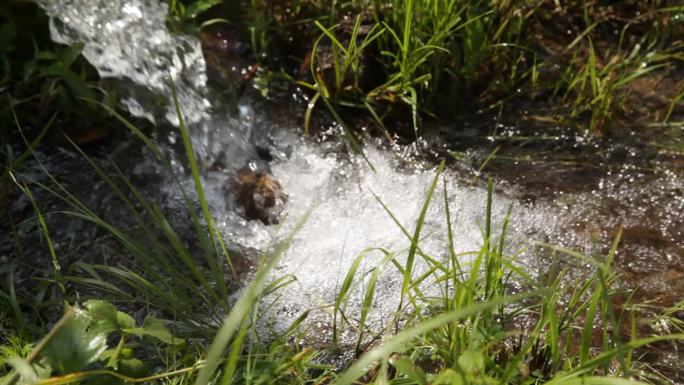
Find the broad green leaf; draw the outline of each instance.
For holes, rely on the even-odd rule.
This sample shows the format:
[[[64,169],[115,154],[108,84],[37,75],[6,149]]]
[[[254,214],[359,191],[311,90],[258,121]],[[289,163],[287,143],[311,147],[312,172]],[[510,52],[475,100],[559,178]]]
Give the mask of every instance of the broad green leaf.
[[[110,333],[120,328],[119,327],[116,308],[111,303],[101,300],[88,300],[83,305],[84,307],[89,313],[93,319],[103,331]]]
[[[80,76],[74,72],[70,70],[66,69],[61,76],[64,81],[73,93],[75,97],[85,99],[88,103],[92,103],[91,101],[96,99],[95,93],[89,88],[87,82]]]
[[[81,370],[89,364],[97,360],[107,348],[107,337],[112,328],[105,321],[101,324],[92,317],[88,311],[81,309],[76,309],[74,317],[54,336],[47,346],[43,353],[43,357],[51,363],[54,369],[62,373],[69,373]]]
[[[54,60],[58,57],[57,56],[54,51],[37,51],[35,55],[35,59],[38,60]]]
[[[133,349],[131,348],[121,348],[117,355],[117,348],[113,348],[111,349],[107,349],[100,357],[101,360],[105,360],[115,356],[116,357],[120,357],[123,359],[128,359],[133,357]]]
[[[138,377],[142,376],[146,374],[146,366],[142,360],[135,358],[130,359],[121,359],[119,362],[119,372],[125,375],[133,377]]]
[[[135,320],[129,314],[119,311],[117,311],[117,321],[118,327],[122,329],[133,328],[137,325],[135,325]]]
[[[185,342],[184,340],[173,336],[172,334],[165,325],[163,321],[151,316],[147,316],[145,319],[142,327],[126,329],[123,330],[139,337],[148,336],[154,337],[163,342],[172,345],[179,345]]]
[[[42,76],[49,77],[61,77],[66,73],[67,69],[60,64],[62,63],[57,63],[41,68],[40,72]]]
[[[185,17],[190,18],[194,18],[201,13],[209,9],[215,5],[221,2],[220,0],[200,0],[191,4],[186,8],[185,13]]]
[[[124,358],[132,358],[133,356],[133,349],[129,348],[123,348],[120,353],[120,356]]]

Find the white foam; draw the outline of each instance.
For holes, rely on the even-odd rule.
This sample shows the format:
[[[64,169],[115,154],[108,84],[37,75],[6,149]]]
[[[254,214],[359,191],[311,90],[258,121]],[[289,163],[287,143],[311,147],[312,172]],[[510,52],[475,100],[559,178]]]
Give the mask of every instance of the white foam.
[[[393,253],[401,264],[405,264],[410,241],[374,196],[378,196],[412,236],[436,171],[434,167],[401,170],[401,159],[393,152],[368,146],[365,153],[377,171],[372,171],[363,159],[354,156],[351,160],[339,159],[339,154],[324,154],[321,148],[311,144],[301,146],[290,158],[273,165],[273,172],[289,195],[285,222],[280,228],[261,226],[252,239],[248,236],[241,240],[251,247],[262,248],[266,244],[271,244],[290,233],[299,219],[310,211],[310,216],[294,239],[273,276],[293,275],[298,280],[280,292],[277,305],[271,309],[269,327],[281,332],[306,310],[328,306],[310,315],[310,326],[319,326],[316,337],[323,338],[320,333],[330,333],[331,310],[345,275],[358,255],[368,248],[380,248]],[[478,251],[482,246],[487,193],[483,188],[469,186],[455,173],[448,171],[442,174],[432,199],[421,234],[423,239],[420,243],[421,250],[440,262],[446,262],[449,244],[444,201],[444,183],[447,189],[447,200],[450,208],[456,253]],[[529,234],[553,231],[554,225],[548,212],[517,210],[514,201],[495,193],[492,206],[493,228],[497,234],[510,205],[514,207],[511,219],[510,247],[522,247]],[[402,276],[394,266],[387,265],[379,278],[374,306],[369,318],[373,330],[380,331],[396,310],[399,300]],[[384,257],[383,252],[375,251],[367,255],[357,276],[359,281],[368,280],[370,273]],[[353,293],[345,311],[348,317],[358,316],[366,284],[362,283]],[[430,266],[420,257],[416,257],[414,278],[427,271]],[[438,294],[440,289],[431,278],[421,287],[428,294]],[[228,224],[227,231],[232,234],[237,230]],[[467,263],[471,258],[463,255],[461,262]],[[520,264],[532,263],[523,259]]]
[[[168,12],[167,4],[154,0],[37,0],[50,17],[51,38],[56,42],[68,45],[80,42],[84,43],[83,55],[97,70],[101,77],[127,79],[156,93],[170,97],[170,81],[175,82],[178,92],[179,104],[183,106],[188,122],[196,122],[206,117],[210,102],[200,93],[207,81],[205,65],[199,40],[191,36],[171,34],[166,28],[165,23]],[[178,120],[172,104],[167,108],[166,119],[177,126]],[[141,109],[131,107],[130,112],[139,116],[148,117]]]

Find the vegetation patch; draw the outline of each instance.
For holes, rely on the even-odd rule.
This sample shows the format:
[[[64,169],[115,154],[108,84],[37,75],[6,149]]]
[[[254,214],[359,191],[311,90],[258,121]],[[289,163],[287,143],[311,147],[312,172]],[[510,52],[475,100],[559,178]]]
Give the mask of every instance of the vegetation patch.
[[[0,257],[0,384],[119,384],[123,383],[226,384],[236,383],[387,384],[611,384],[670,383],[681,380],[681,369],[648,356],[647,352],[682,349],[684,301],[665,310],[631,302],[633,292],[621,288],[612,264],[623,232],[619,229],[607,254],[586,255],[540,242],[548,268],[533,276],[520,267],[507,239],[508,217],[498,229],[492,216],[493,183],[487,183],[481,248],[457,255],[449,210],[443,257],[424,253],[420,244],[430,201],[446,199],[435,194],[444,166],[440,166],[426,192],[419,219],[409,229],[396,222],[410,244],[405,260],[389,249],[373,272],[363,276],[359,267],[367,255],[361,252],[345,275],[337,298],[325,306],[332,318],[333,345],[316,347],[305,338],[311,333],[306,311],[284,334],[267,338],[258,326],[266,311],[262,298],[287,289],[295,278],[271,275],[294,235],[259,255],[250,283],[241,285],[243,257],[222,236],[208,202],[186,124],[175,94],[171,95],[179,120],[178,139],[193,185],[185,186],[175,177],[187,218],[187,235],[115,165],[108,169],[82,146],[110,137],[113,130],[124,130],[155,156],[161,169],[173,175],[171,162],[150,135],[115,109],[116,95],[99,92],[99,77],[80,55],[83,45],[61,46],[49,41],[46,18],[35,4],[12,0],[0,4],[0,88],[6,101],[0,104],[3,167],[0,182],[0,219],[16,244],[16,255],[23,255],[21,236],[32,231],[44,253],[37,264]],[[252,86],[267,98],[305,96],[302,118],[307,134],[320,109],[342,125],[348,141],[359,148],[358,130],[348,122],[363,118],[374,124],[376,136],[414,140],[427,132],[428,122],[448,122],[470,110],[504,113],[534,102],[544,113],[534,119],[554,125],[570,125],[601,136],[619,129],[648,130],[647,123],[677,126],[683,110],[684,9],[677,1],[562,1],[356,0],[331,2],[310,0],[194,1],[168,0],[170,29],[201,36],[212,82],[239,94]],[[84,160],[112,194],[132,225],[126,228],[110,222],[46,168],[35,148],[45,143],[67,147]],[[121,259],[113,263],[66,259],[58,254],[49,220],[57,215],[79,221],[111,243]],[[382,335],[370,333],[366,327],[380,270],[393,269],[401,276],[400,301]],[[342,330],[356,332],[350,360],[334,364],[325,360],[347,349],[338,338]],[[353,288],[364,288],[359,319],[347,318],[345,304]],[[260,204],[272,209],[287,200],[278,183],[269,181],[271,200]],[[590,266],[586,275],[578,278],[562,267],[561,258]],[[19,197],[29,203],[26,218],[10,218],[10,205]],[[247,200],[265,174],[242,174]],[[656,146],[682,153],[681,137],[662,137]],[[65,206],[58,211],[45,211],[41,196],[51,196]],[[24,174],[27,161],[40,171],[40,178]],[[257,213],[253,202],[254,217],[268,224],[277,219]],[[439,295],[426,294],[421,288],[428,283],[438,288]],[[413,270],[419,261],[430,268],[420,276]]]
[[[448,120],[473,108],[496,111],[511,105],[513,110],[520,101],[532,100],[548,108],[548,119],[598,132],[605,131],[616,124],[631,125],[636,117],[641,122],[668,121],[680,106],[682,88],[681,77],[684,41],[683,9],[675,2],[603,1],[559,2],[550,0],[501,2],[444,0],[320,2],[287,0],[278,2],[262,1],[220,6],[199,17],[207,25],[223,21],[241,25],[249,33],[253,62],[269,69],[260,76],[268,80],[279,73],[307,90],[312,104],[324,104],[336,108],[363,109],[374,119],[379,130],[386,132],[388,116],[409,117],[415,130],[420,129],[422,120],[434,118]],[[649,101],[648,108],[642,108],[644,99]]]

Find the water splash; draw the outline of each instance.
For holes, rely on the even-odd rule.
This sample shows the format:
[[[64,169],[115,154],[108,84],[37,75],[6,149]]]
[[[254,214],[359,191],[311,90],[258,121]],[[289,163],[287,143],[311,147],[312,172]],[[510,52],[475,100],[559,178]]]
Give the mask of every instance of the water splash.
[[[410,147],[387,150],[369,144],[365,151],[378,172],[371,172],[363,161],[336,148],[332,151],[323,144],[305,143],[293,137],[292,124],[283,122],[281,117],[264,118],[268,108],[244,99],[235,112],[216,112],[207,99],[205,67],[199,42],[193,37],[172,35],[164,28],[167,6],[155,0],[38,0],[50,16],[53,40],[66,44],[85,42],[84,55],[98,70],[102,77],[125,79],[158,95],[169,96],[168,81],[172,78],[179,90],[180,103],[189,121],[193,123],[192,138],[198,158],[206,170],[203,179],[208,198],[227,239],[246,248],[265,249],[279,241],[292,230],[297,219],[311,210],[311,216],[294,240],[274,275],[293,275],[298,280],[282,291],[276,306],[271,307],[265,318],[274,321],[268,326],[282,332],[305,310],[319,308],[310,315],[311,335],[329,342],[331,317],[329,307],[337,295],[342,278],[357,255],[369,246],[395,252],[401,264],[410,242],[372,194],[376,193],[409,232],[413,230],[435,170],[399,153],[411,153]],[[500,227],[509,207],[513,207],[508,237],[510,252],[515,254],[534,238],[592,251],[592,239],[608,244],[618,225],[631,225],[636,233],[646,228],[654,228],[652,243],[645,252],[636,252],[634,275],[645,276],[652,274],[648,267],[661,266],[662,274],[654,275],[653,286],[664,293],[676,285],[684,266],[683,238],[684,182],[681,172],[664,171],[659,174],[642,175],[632,170],[622,170],[616,175],[607,175],[598,180],[596,190],[553,195],[526,204],[514,198],[515,192],[495,193],[493,212],[496,228]],[[230,182],[225,169],[253,166],[256,158],[253,143],[267,132],[278,142],[272,170],[290,196],[287,208],[288,217],[280,227],[270,227],[238,217],[226,199],[225,186]],[[476,250],[481,247],[486,190],[473,185],[455,171],[446,171],[430,206],[423,232],[422,250],[438,260],[445,258],[448,244],[443,194],[446,187],[458,253]],[[389,315],[395,310],[401,284],[399,275],[389,266],[381,276],[369,326],[377,331],[387,324]],[[123,101],[132,114],[153,119],[156,115],[135,93]],[[521,253],[517,261],[530,273],[543,267],[533,253]],[[359,312],[363,282],[346,305],[351,317]],[[362,266],[360,277],[375,267],[383,254],[372,251]],[[175,111],[166,107],[164,119],[177,124]],[[577,148],[591,148],[585,137],[574,138]],[[672,251],[666,250],[666,262],[659,254],[667,241],[673,244]],[[416,265],[416,276],[430,268],[425,262]],[[168,184],[165,189],[168,195],[177,194],[177,186]],[[434,282],[425,282],[426,290],[441,290]],[[142,172],[156,172],[154,167],[141,163]],[[173,133],[164,139],[172,146],[178,139]],[[553,171],[539,171],[540,178],[552,178]],[[533,173],[549,165],[536,164]],[[667,281],[671,266],[675,279]],[[213,171],[214,164],[225,164]],[[289,146],[297,151],[284,151]],[[464,131],[462,126],[452,131]]]
[[[65,44],[85,42],[84,55],[98,70],[101,76],[125,79],[156,94],[169,95],[168,80],[173,79],[179,91],[181,108],[192,123],[193,148],[205,170],[203,181],[211,206],[228,239],[244,248],[267,249],[293,230],[294,223],[311,209],[311,215],[276,270],[274,276],[293,275],[298,281],[286,289],[287,295],[280,299],[270,316],[278,322],[268,326],[283,332],[303,311],[331,304],[337,295],[340,281],[358,254],[370,247],[394,253],[401,264],[405,260],[410,241],[375,197],[382,201],[407,231],[413,231],[429,186],[436,171],[434,166],[421,164],[411,157],[413,146],[382,149],[372,145],[366,147],[367,156],[377,170],[371,171],[365,161],[336,149],[331,151],[326,145],[309,144],[283,132],[292,132],[292,127],[278,116],[260,117],[259,104],[249,100],[240,101],[236,113],[212,111],[205,95],[205,66],[199,42],[193,37],[172,35],[165,27],[167,6],[155,0],[98,1],[84,0],[40,1],[51,18],[52,39]],[[449,171],[444,174],[427,214],[420,247],[422,251],[438,260],[444,260],[448,248],[447,229],[443,194],[446,187],[458,253],[476,251],[481,247],[486,198],[486,190],[469,185],[455,172]],[[272,172],[281,182],[289,197],[287,211],[288,219],[278,228],[240,218],[226,199],[226,187],[231,181],[225,170],[247,166],[257,168],[253,140],[266,132],[271,133],[279,143],[272,150],[278,160],[271,165]],[[389,267],[381,274],[374,308],[369,317],[371,327],[381,329],[395,309],[398,300],[401,275]],[[531,237],[541,232],[552,233],[554,216],[543,210],[514,210],[510,247],[520,247]],[[136,94],[122,101],[133,115],[151,117],[155,113]],[[498,227],[514,201],[496,193],[493,217]],[[363,272],[369,272],[382,258],[382,252],[370,252],[363,264]],[[359,287],[347,304],[350,316],[358,312],[362,295]],[[311,324],[330,325],[329,312],[322,311],[311,315]],[[415,265],[415,275],[425,273],[430,267],[424,261]],[[177,187],[170,182],[163,189],[168,197],[177,194]],[[430,293],[441,289],[428,279],[423,289]],[[166,119],[177,124],[175,111],[167,109]],[[172,146],[179,140],[172,132],[165,140]],[[280,149],[288,146],[298,149],[289,155]],[[519,262],[524,265],[535,265],[525,257]],[[147,172],[157,173],[157,168],[151,167]]]
[[[309,213],[309,219],[294,236],[294,240],[273,275],[278,277],[291,275],[297,280],[286,288],[286,295],[276,294],[269,299],[277,302],[264,321],[264,330],[285,331],[305,310],[318,309],[310,313],[307,323],[316,330],[310,337],[323,345],[331,343],[332,305],[337,297],[345,275],[359,254],[367,254],[357,275],[358,287],[351,294],[344,313],[350,319],[358,318],[369,276],[385,256],[384,252],[392,253],[401,266],[405,264],[411,240],[393,220],[389,212],[412,235],[431,184],[436,174],[436,168],[372,145],[365,146],[366,155],[376,171],[371,171],[366,161],[359,157],[336,153],[326,153],[320,146],[301,143],[291,157],[273,164],[272,169],[289,195],[287,219],[279,228],[252,222],[253,227],[247,235],[242,225],[228,220],[221,222],[229,239],[238,239],[248,247],[263,248],[265,244],[273,244],[292,232],[299,218]],[[456,252],[460,254],[461,263],[466,266],[483,245],[487,192],[481,187],[469,186],[461,175],[448,170],[442,174],[428,209],[421,235],[420,249],[436,261],[446,264],[449,247],[445,200],[449,205]],[[557,216],[547,209],[532,210],[503,195],[495,193],[492,211],[492,228],[497,239],[509,207],[513,207],[506,250],[512,254],[527,246],[530,239],[556,232]],[[375,332],[381,331],[396,312],[401,290],[402,273],[390,264],[384,267],[379,279],[368,327]],[[428,296],[437,296],[443,288],[432,278],[426,280],[421,289]],[[524,268],[535,269],[538,264],[533,253],[522,253],[516,261]],[[417,277],[429,271],[431,264],[418,256],[413,276]],[[343,342],[351,343],[355,335],[348,330]],[[379,201],[388,206],[388,212]]]
[[[200,44],[196,38],[184,35],[175,35],[166,30],[165,23],[169,6],[156,0],[37,0],[50,17],[51,38],[56,42],[68,45],[81,42],[85,44],[82,54],[95,67],[102,78],[113,78],[126,79],[158,95],[170,95],[170,81],[174,82],[178,90],[179,104],[184,107],[188,122],[197,122],[207,117],[210,104],[202,91],[207,81],[205,64]],[[133,115],[152,118],[152,113],[141,108],[136,96],[122,101]],[[165,118],[177,126],[178,119],[173,105],[167,105]]]

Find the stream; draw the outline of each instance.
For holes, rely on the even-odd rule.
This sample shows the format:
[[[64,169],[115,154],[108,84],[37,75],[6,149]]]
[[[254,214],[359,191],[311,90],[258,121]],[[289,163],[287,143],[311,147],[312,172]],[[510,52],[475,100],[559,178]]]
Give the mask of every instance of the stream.
[[[448,126],[434,128],[435,135],[404,146],[368,138],[363,145],[365,158],[349,150],[339,126],[333,123],[316,138],[303,138],[302,116],[283,106],[279,108],[248,93],[231,103],[222,98],[207,83],[207,70],[199,40],[194,37],[172,34],[164,28],[167,7],[156,0],[40,0],[49,17],[53,41],[65,44],[86,43],[83,53],[103,78],[118,81],[122,105],[131,115],[162,127],[154,133],[189,191],[193,183],[179,150],[180,136],[173,128],[179,122],[172,104],[160,105],[154,102],[161,95],[170,96],[169,79],[174,82],[199,163],[203,170],[202,180],[212,211],[226,239],[244,249],[265,251],[292,233],[301,217],[309,215],[272,275],[292,275],[296,280],[282,291],[264,299],[272,302],[264,327],[277,332],[286,330],[305,310],[314,309],[308,318],[314,340],[323,344],[331,340],[330,311],[325,308],[336,299],[342,279],[360,252],[368,252],[358,276],[368,275],[384,257],[382,250],[396,254],[398,261],[405,261],[411,242],[390,215],[412,234],[437,169],[434,157],[445,157],[448,161],[427,211],[420,246],[423,252],[442,261],[448,256],[447,202],[457,251],[466,260],[482,247],[487,196],[486,177],[494,177],[492,217],[494,233],[498,235],[510,209],[506,253],[516,256],[516,264],[534,277],[546,273],[552,264],[549,251],[540,250],[538,242],[547,242],[595,256],[606,254],[620,226],[625,232],[615,260],[620,287],[638,288],[635,297],[657,306],[671,306],[684,297],[684,154],[653,143],[652,136],[627,135],[623,138],[596,138],[557,126],[545,140],[533,139],[539,124],[532,119],[510,122],[485,114]],[[231,179],[239,168],[268,172],[279,180],[286,197],[278,225],[243,218],[230,196]],[[373,308],[368,320],[370,330],[380,331],[386,326],[399,298],[402,276],[388,265],[380,275]],[[141,179],[157,174],[154,155],[138,147],[133,154],[131,173]],[[172,178],[152,179],[170,216],[182,202]],[[569,268],[569,280],[591,271],[587,263],[564,256],[560,264]],[[346,304],[350,318],[358,314],[363,298],[362,284]],[[684,361],[684,353],[674,350],[662,359],[674,367]],[[436,294],[443,288],[427,280],[422,289]],[[416,277],[431,268],[423,260],[414,268]],[[351,331],[344,338],[353,343],[355,334]],[[684,127],[672,130],[682,138]],[[253,255],[247,265],[258,264]]]

